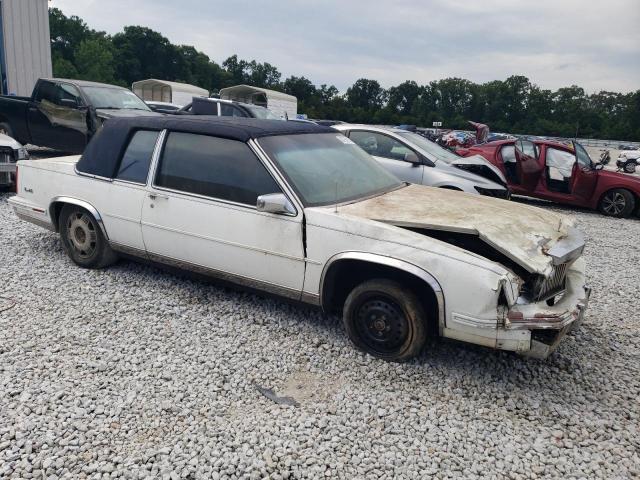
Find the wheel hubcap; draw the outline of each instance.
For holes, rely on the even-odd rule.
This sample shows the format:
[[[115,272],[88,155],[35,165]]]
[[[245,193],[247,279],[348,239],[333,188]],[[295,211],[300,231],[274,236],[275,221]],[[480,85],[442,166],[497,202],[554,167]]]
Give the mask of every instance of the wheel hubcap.
[[[356,313],[356,326],[361,339],[369,349],[381,354],[388,354],[394,352],[405,343],[409,335],[409,324],[402,309],[393,301],[386,298],[378,297],[364,301]]]
[[[626,201],[623,195],[617,192],[607,194],[603,200],[603,208],[605,212],[609,214],[616,215],[620,214],[624,209],[626,205]]]
[[[81,213],[76,213],[69,218],[68,226],[69,238],[72,247],[81,257],[86,258],[91,257],[94,253],[96,249],[97,235],[94,224],[87,214]]]

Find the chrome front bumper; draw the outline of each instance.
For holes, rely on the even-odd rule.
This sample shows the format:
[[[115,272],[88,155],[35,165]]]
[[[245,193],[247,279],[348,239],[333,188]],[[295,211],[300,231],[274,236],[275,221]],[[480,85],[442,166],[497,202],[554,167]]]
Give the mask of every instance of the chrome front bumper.
[[[16,171],[16,163],[7,163],[3,162],[1,163],[0,164],[0,173],[15,173]]]
[[[567,274],[566,289],[561,298],[554,305],[548,305],[545,301],[526,304],[516,304],[508,311],[503,330],[508,331],[529,331],[531,336],[528,348],[519,349],[519,353],[536,358],[546,358],[557,348],[565,334],[579,326],[582,322],[590,299],[591,289],[585,285],[584,264],[583,259],[578,259],[570,268]]]

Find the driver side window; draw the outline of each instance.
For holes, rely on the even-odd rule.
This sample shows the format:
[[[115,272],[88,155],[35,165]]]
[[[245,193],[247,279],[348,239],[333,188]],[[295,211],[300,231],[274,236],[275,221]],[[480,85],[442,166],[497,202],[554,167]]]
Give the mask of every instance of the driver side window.
[[[376,132],[356,131],[351,131],[349,137],[351,140],[372,156],[376,156],[393,160],[405,161],[406,155],[413,152],[412,150],[400,142],[388,136]]]

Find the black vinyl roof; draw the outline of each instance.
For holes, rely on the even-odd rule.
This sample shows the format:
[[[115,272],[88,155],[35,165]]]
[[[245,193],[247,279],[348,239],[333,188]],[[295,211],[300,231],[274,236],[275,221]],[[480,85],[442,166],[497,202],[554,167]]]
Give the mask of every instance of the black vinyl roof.
[[[76,167],[79,172],[109,178],[114,178],[118,164],[132,134],[137,130],[166,130],[216,136],[244,142],[267,136],[313,133],[337,133],[334,129],[309,123],[231,117],[166,115],[168,116],[146,116],[114,118],[108,119],[100,130],[88,144]]]

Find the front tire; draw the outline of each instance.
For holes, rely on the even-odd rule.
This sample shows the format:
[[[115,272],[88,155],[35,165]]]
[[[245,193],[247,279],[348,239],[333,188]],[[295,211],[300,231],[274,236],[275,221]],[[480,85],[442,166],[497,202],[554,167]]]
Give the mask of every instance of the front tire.
[[[423,307],[415,294],[398,283],[387,279],[374,279],[363,283],[354,288],[347,298],[343,310],[343,320],[348,336],[356,347],[376,357],[392,361],[403,362],[419,354],[426,341],[426,315]]]
[[[635,208],[635,197],[630,191],[623,189],[613,189],[606,192],[601,199],[599,205],[599,210],[605,215],[621,218],[625,218],[631,215]]]
[[[635,173],[637,165],[636,162],[627,162],[624,167],[624,170],[625,172],[630,174]]]
[[[73,205],[65,205],[61,212],[59,222],[59,229],[62,243],[65,250],[73,262],[82,268],[99,269],[112,264],[117,260],[117,255],[113,251],[106,240],[96,220],[86,209]]]

